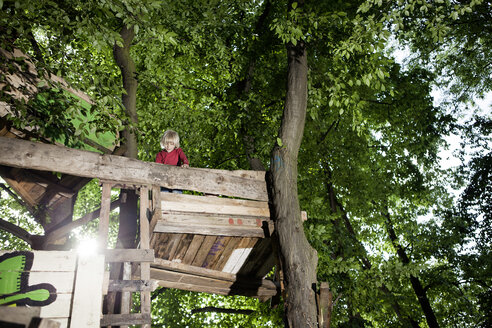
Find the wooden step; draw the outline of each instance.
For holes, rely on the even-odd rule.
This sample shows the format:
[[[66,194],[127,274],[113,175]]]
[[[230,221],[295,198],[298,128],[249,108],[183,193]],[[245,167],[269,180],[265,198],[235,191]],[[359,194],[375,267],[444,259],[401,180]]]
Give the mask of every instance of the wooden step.
[[[151,318],[150,313],[131,313],[129,314],[107,314],[103,315],[100,322],[100,326],[108,326],[129,325],[134,325],[151,324]]]
[[[154,249],[107,249],[102,251],[105,256],[105,261],[108,262],[150,262],[150,263],[154,262]]]
[[[154,291],[158,286],[157,280],[110,280],[109,282],[108,291],[134,292],[149,291]]]

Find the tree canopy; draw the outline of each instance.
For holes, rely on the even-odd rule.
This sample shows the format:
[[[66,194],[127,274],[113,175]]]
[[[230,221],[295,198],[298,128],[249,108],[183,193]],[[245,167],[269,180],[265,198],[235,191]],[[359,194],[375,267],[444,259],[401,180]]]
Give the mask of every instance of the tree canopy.
[[[281,178],[299,199],[299,206],[309,214],[303,226],[307,240],[317,253],[317,282],[328,282],[333,296],[331,327],[489,327],[492,323],[489,307],[492,303],[491,220],[491,186],[490,113],[477,114],[471,100],[491,92],[491,1],[383,1],[379,0],[299,2],[289,1],[143,1],[128,0],[86,1],[0,1],[0,49],[17,48],[35,60],[37,68],[57,74],[90,96],[94,103],[88,110],[56,88],[43,91],[25,103],[15,102],[2,91],[0,100],[13,104],[14,113],[6,118],[13,126],[41,125],[46,138],[63,136],[70,146],[77,147],[77,138],[95,133],[128,131],[135,139],[138,159],[153,162],[162,133],[169,128],[178,132],[191,166],[226,169],[269,169],[275,173],[276,158],[296,148],[283,137],[300,128],[298,154],[292,158],[295,176]],[[160,290],[154,294],[153,307],[154,326],[164,327],[181,326],[197,327],[206,324],[216,327],[283,326],[280,312],[254,300],[197,295],[175,290]],[[283,132],[281,128],[291,99],[289,73],[293,63],[297,63],[305,54],[306,117]],[[464,151],[470,149],[460,168],[442,169],[439,155],[450,133],[460,133]],[[3,219],[35,234],[34,224],[3,186],[0,202]],[[134,113],[122,98],[131,97],[115,54],[118,48],[126,49],[136,71],[129,76],[136,81]],[[75,215],[83,215],[97,208],[98,187],[90,183],[79,195]],[[190,312],[194,309],[210,306],[254,309],[253,315]],[[395,40],[407,47],[409,61],[404,64],[396,62],[392,53]],[[26,248],[25,244],[4,232],[0,237],[5,248]],[[431,92],[437,87],[447,89],[448,102],[434,103]],[[88,119],[76,128],[69,119],[89,111]],[[26,112],[36,119],[27,123]],[[123,133],[123,143],[131,137]]]

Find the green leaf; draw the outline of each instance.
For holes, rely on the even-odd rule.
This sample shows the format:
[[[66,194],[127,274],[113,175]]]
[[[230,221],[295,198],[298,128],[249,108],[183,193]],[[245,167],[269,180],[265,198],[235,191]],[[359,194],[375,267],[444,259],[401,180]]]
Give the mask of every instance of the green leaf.
[[[281,139],[282,138],[277,137],[276,142],[277,140],[277,144],[279,147],[283,147],[283,143]]]

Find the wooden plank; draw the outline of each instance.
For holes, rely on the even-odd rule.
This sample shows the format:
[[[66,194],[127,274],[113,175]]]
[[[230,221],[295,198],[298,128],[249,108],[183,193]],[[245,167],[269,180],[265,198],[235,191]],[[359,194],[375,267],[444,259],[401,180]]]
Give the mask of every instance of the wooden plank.
[[[205,236],[201,235],[194,235],[191,243],[186,251],[184,258],[182,259],[182,263],[187,264],[191,264],[193,261],[195,257],[205,238]]]
[[[178,223],[184,225],[202,225],[200,224],[209,225],[232,226],[262,227],[264,223],[273,223],[274,222],[265,217],[264,218],[247,216],[235,215],[206,214],[202,213],[164,213],[161,220],[158,221],[173,223]]]
[[[169,212],[173,211],[180,212],[192,212],[218,214],[248,216],[257,216],[269,219],[270,215],[268,204],[267,202],[235,199],[215,197],[207,197],[192,195],[172,193],[161,193],[161,206],[163,212]]]
[[[184,234],[199,234],[204,235],[227,236],[256,237],[263,238],[265,237],[265,233],[263,229],[259,227],[243,226],[210,225],[204,224],[200,226],[176,223],[170,223],[163,220],[158,222],[153,232],[160,232]]]
[[[76,252],[72,251],[33,251],[34,256],[33,263],[30,271],[52,272],[69,271],[75,271],[76,262],[77,256]],[[14,253],[18,251],[6,250],[0,250],[0,256],[9,253]]]
[[[149,211],[149,189],[146,187],[142,187],[140,190],[140,249],[149,249],[150,245],[149,224],[149,220],[147,216],[147,212]]]
[[[252,250],[252,248],[245,246],[247,247],[243,247],[234,249],[228,260],[224,266],[222,270],[223,272],[227,272],[236,274],[244,263]]]
[[[44,171],[53,171],[78,176],[111,180],[125,183],[147,185],[158,185],[173,189],[183,189],[228,196],[267,201],[268,199],[265,181],[242,177],[223,171],[210,169],[190,168],[184,169],[180,167],[140,161],[132,158],[110,155],[103,155],[93,152],[62,147],[54,145],[37,143],[13,138],[0,137],[0,165],[34,169]]]
[[[217,237],[215,236],[205,236],[205,238],[192,263],[192,265],[201,267],[210,250],[215,242],[215,241]]]
[[[211,268],[212,265],[216,259],[224,250],[226,245],[230,238],[228,237],[222,236],[218,236],[207,255],[203,262],[201,266],[205,268]]]
[[[109,227],[110,206],[111,200],[111,185],[107,183],[103,183],[100,212],[99,229],[98,237],[100,249],[106,249],[108,237]]]
[[[154,262],[154,249],[106,249],[101,252],[105,255],[106,262]]]
[[[162,270],[152,268],[152,275],[154,279],[158,280],[159,285],[164,287],[181,289],[195,291],[213,293],[224,295],[238,295],[262,297],[265,296],[272,296],[276,294],[277,290],[276,286],[272,281],[264,279],[253,280],[237,279],[234,281],[230,281],[194,275],[186,273]]]
[[[27,326],[29,326],[32,318],[40,316],[41,309],[38,307],[14,307],[0,306],[0,320],[11,323],[21,324]]]
[[[30,286],[39,284],[44,283],[51,282],[52,284],[56,283],[55,287],[56,289],[56,293],[59,294],[67,293],[72,294],[73,290],[75,275],[75,271],[43,272],[35,271],[29,273],[29,284]]]
[[[132,294],[133,293],[124,291],[121,295],[121,309],[120,313],[123,314],[129,314],[132,306]],[[130,262],[124,262],[123,265],[123,274],[122,278],[123,280],[127,280],[131,279],[131,276],[132,266]],[[121,326],[121,328],[128,328],[128,326]],[[108,285],[108,291],[110,288],[108,283]]]
[[[67,318],[70,316],[70,312],[72,301],[72,294],[57,294],[56,300],[52,303],[48,305],[41,307],[40,317],[49,318]]]
[[[160,234],[162,235],[160,241],[159,252],[156,256],[167,260],[172,259],[175,254],[180,241],[183,236],[182,234],[169,234],[165,233],[167,234]]]
[[[157,287],[157,281],[153,280],[110,280],[108,290],[111,291],[133,292],[150,291],[154,291]]]
[[[100,321],[100,326],[109,326],[130,325],[142,325],[151,323],[151,318],[150,313],[131,313],[129,314],[107,314],[103,315]]]
[[[148,249],[150,246],[149,221],[147,214],[149,210],[149,189],[146,187],[142,187],[140,190],[140,249]],[[141,314],[150,314],[151,310],[151,302],[150,291],[144,290],[140,291]],[[140,263],[140,275],[142,280],[146,281],[150,280],[150,265],[148,262]],[[141,327],[150,328],[150,322]]]
[[[213,266],[212,269],[219,271],[222,271],[223,268],[233,251],[238,245],[243,238],[239,237],[232,237],[225,249],[220,256],[217,261]]]
[[[76,276],[76,281],[74,289],[72,313],[71,314],[71,328],[79,328],[99,327],[101,311],[102,311],[102,289],[105,267],[104,255],[93,255],[89,257],[79,257]]]
[[[157,222],[162,218],[161,201],[161,196],[160,187],[158,186],[153,185],[152,188],[152,217],[151,221],[149,225],[149,232],[151,236],[154,230],[154,228]]]
[[[189,247],[193,240],[194,236],[193,234],[185,234],[178,245],[177,250],[172,260],[175,262],[181,263],[182,262]]]
[[[263,276],[268,273],[275,264],[275,256],[276,256],[272,247],[272,239],[270,238],[259,239],[249,256],[249,260],[242,266],[238,274],[243,275],[253,275],[257,277]]]

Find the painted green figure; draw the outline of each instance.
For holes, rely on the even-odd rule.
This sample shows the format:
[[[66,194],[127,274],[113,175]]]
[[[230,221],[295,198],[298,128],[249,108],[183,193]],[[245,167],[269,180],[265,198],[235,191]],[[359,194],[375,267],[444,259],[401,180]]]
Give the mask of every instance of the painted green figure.
[[[53,285],[45,283],[29,286],[28,283],[30,270],[32,266],[34,255],[32,252],[12,252],[0,256],[0,305],[13,305],[22,306],[26,305],[33,306],[45,306],[52,303],[56,300],[56,290]]]

